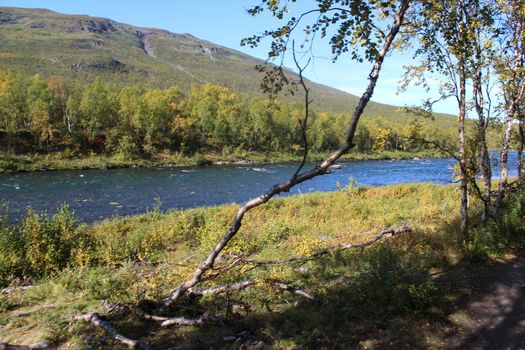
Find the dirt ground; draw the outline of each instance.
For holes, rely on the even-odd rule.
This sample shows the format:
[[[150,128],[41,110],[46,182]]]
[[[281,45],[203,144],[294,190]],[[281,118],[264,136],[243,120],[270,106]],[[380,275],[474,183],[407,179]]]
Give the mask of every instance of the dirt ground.
[[[456,331],[444,337],[443,342],[446,349],[525,349],[525,258],[515,258],[510,261],[479,266],[473,269],[457,271],[458,276],[448,276],[450,290],[457,290],[467,294],[467,297],[457,303],[454,310],[448,317],[449,321],[456,326]]]

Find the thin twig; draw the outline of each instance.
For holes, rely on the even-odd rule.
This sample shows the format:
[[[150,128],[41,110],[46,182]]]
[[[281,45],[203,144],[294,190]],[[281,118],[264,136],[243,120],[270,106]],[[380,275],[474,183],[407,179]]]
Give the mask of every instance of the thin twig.
[[[293,59],[298,70],[299,78],[300,83],[305,93],[305,98],[304,105],[305,109],[303,121],[299,120],[299,124],[301,129],[303,145],[303,156],[302,160],[300,164],[293,175],[292,174],[292,179],[295,179],[305,165],[308,153],[307,127],[307,125],[309,114],[309,108],[311,101],[309,98],[309,94],[310,90],[307,86],[304,80],[303,74],[304,70],[308,67],[311,61],[310,57],[307,62],[304,66],[301,66],[296,56],[295,46],[295,42],[293,40],[292,47]]]

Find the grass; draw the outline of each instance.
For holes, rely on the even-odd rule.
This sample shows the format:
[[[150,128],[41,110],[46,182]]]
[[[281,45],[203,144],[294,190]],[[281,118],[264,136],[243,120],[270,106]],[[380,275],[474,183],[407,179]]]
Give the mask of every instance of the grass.
[[[210,298],[182,301],[189,311],[176,311],[177,315],[194,316],[206,312],[229,318],[225,326],[189,327],[163,329],[143,322],[133,314],[114,314],[107,317],[125,334],[159,346],[178,344],[248,331],[269,346],[276,348],[335,348],[339,347],[390,348],[439,347],[439,334],[446,329],[457,331],[447,320],[452,300],[456,300],[469,291],[444,290],[433,276],[445,274],[456,266],[468,264],[472,261],[499,259],[523,248],[523,212],[525,196],[518,196],[500,221],[487,228],[473,220],[473,243],[465,249],[457,243],[458,194],[454,187],[429,184],[410,184],[373,188],[350,188],[334,193],[318,193],[277,199],[249,213],[238,236],[232,241],[224,255],[243,254],[255,259],[284,258],[292,254],[309,255],[331,244],[362,241],[374,235],[382,228],[405,223],[414,228],[414,232],[379,244],[363,251],[348,251],[298,265],[265,267],[260,269],[232,269],[215,280],[202,283],[203,287],[241,280],[249,276],[261,280],[280,279],[314,294],[320,303],[303,303],[290,293],[278,292],[269,283],[237,293]],[[0,339],[12,342],[30,343],[47,339],[58,347],[89,348],[116,346],[103,334],[89,326],[71,322],[71,315],[82,312],[107,312],[99,305],[102,300],[130,303],[147,309],[167,296],[174,286],[186,279],[227,227],[236,209],[233,205],[164,213],[155,210],[143,215],[102,221],[91,225],[69,226],[64,218],[40,216],[20,228],[3,224],[3,230],[15,230],[26,239],[17,248],[23,251],[41,241],[42,235],[28,235],[39,221],[46,237],[58,237],[61,242],[82,240],[85,244],[71,244],[70,254],[62,255],[66,263],[40,272],[29,262],[24,274],[9,276],[4,268],[4,285],[30,283],[36,286],[27,291],[0,296]],[[46,251],[41,249],[31,255],[33,260],[47,259]],[[475,218],[481,205],[473,201],[472,208]],[[13,249],[2,243],[1,249]]]
[[[111,155],[97,154],[71,157],[64,153],[45,154],[9,155],[0,156],[0,173],[71,170],[102,169],[140,167],[203,166],[213,164],[225,164],[239,162],[270,163],[279,162],[299,162],[302,157],[296,154],[284,153],[259,153],[243,151],[234,151],[227,153],[206,153],[189,156],[178,153],[163,152],[147,158],[141,158],[124,155]],[[343,156],[341,160],[374,160],[423,158],[428,157],[443,157],[444,155],[436,151],[427,150],[419,151],[391,151],[361,152],[353,151]],[[328,152],[309,154],[309,160],[313,162],[321,160],[328,156]]]

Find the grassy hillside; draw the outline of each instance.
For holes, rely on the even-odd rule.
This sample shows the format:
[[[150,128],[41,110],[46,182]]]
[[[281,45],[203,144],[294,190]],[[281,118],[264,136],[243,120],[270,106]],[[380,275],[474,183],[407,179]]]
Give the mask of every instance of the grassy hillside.
[[[38,73],[46,76],[59,75],[80,81],[91,81],[100,76],[104,80],[139,84],[155,87],[179,86],[186,91],[191,84],[208,82],[228,87],[233,90],[251,96],[260,94],[260,74],[253,68],[262,61],[237,51],[199,39],[189,34],[175,34],[164,30],[134,27],[107,19],[85,16],[65,15],[47,10],[0,7],[0,39],[2,47],[0,54],[0,70],[16,69],[32,75]],[[358,97],[326,86],[310,82],[316,110],[338,113],[351,113],[356,105]],[[370,103],[364,116],[381,116],[406,120],[410,117],[396,107],[377,103]],[[286,96],[287,100],[300,102],[300,97]],[[453,118],[443,118],[441,122],[452,124]]]

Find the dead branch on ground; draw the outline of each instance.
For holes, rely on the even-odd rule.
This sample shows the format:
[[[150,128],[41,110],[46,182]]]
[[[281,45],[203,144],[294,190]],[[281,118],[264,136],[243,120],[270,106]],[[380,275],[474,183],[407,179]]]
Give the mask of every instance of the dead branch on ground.
[[[5,288],[1,290],[0,289],[0,294],[5,295],[7,295],[17,291],[25,291],[30,289],[34,287],[31,285],[27,285],[29,286],[10,287]]]
[[[117,341],[122,344],[134,349],[150,350],[152,348],[141,341],[128,338],[118,332],[110,322],[102,319],[100,317],[97,313],[89,313],[87,314],[82,314],[74,316],[74,320],[81,320],[90,323],[94,326],[103,330],[109,335]]]
[[[201,317],[193,319],[189,319],[184,317],[172,317],[174,318],[158,316],[147,314],[143,314],[142,317],[143,319],[158,322],[163,327],[167,327],[175,325],[180,326],[201,326],[209,324],[223,324],[225,320],[220,317],[209,315],[205,315]]]
[[[0,342],[0,350],[31,350],[42,349],[46,349],[49,347],[49,343],[45,342],[41,342],[30,345],[17,345],[8,343],[4,343]]]
[[[285,259],[269,260],[255,260],[238,258],[243,264],[248,264],[256,266],[269,265],[280,265],[297,262],[305,262],[316,259],[323,256],[351,249],[365,248],[385,238],[391,238],[401,234],[413,232],[412,228],[406,225],[397,228],[393,227],[382,230],[374,237],[363,242],[332,245],[324,249],[320,250],[309,256],[294,256]]]

